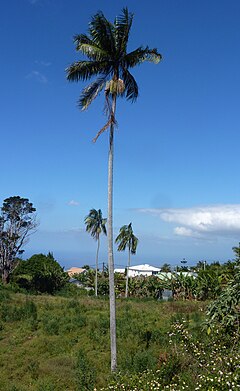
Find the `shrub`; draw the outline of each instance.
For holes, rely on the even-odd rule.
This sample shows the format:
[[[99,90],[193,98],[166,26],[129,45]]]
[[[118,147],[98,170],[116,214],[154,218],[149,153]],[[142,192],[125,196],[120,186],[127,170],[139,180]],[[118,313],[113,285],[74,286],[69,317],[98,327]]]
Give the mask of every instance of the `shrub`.
[[[14,271],[11,278],[16,283],[21,287],[29,291],[33,291],[38,293],[47,293],[52,294],[56,291],[62,288],[67,282],[69,278],[62,268],[56,260],[54,260],[53,256],[50,252],[47,256],[42,254],[38,254],[34,255],[26,261],[20,261],[18,266]]]
[[[58,335],[59,333],[59,328],[60,324],[59,323],[59,319],[54,317],[52,317],[48,315],[47,315],[43,317],[42,322],[43,326],[43,330],[44,330],[46,334],[51,335]]]
[[[157,360],[156,359],[152,354],[152,352],[148,350],[142,350],[144,351],[139,351],[134,355],[133,360],[133,367],[136,373],[137,372],[141,372],[149,369],[153,369],[156,365]]]
[[[77,361],[76,366],[76,377],[77,391],[89,391],[94,390],[94,386],[96,378],[95,371],[95,370],[91,363],[88,359],[86,354],[81,348],[78,353]]]

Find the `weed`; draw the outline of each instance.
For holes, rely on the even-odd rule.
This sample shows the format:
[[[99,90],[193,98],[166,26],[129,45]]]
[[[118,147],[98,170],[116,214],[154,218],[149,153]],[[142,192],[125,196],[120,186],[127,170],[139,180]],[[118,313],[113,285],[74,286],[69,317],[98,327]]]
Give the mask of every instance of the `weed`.
[[[53,335],[58,335],[59,333],[59,319],[58,319],[54,317],[44,316],[42,320],[43,328],[46,334]]]
[[[37,380],[39,376],[39,362],[35,360],[31,360],[29,363],[27,368],[30,374],[32,379],[35,380]]]
[[[85,352],[81,349],[78,353],[76,368],[76,377],[77,391],[89,391],[94,389],[95,380],[96,380],[95,370],[88,358]]]
[[[150,350],[141,350],[143,351],[138,351],[133,358],[133,367],[136,373],[137,372],[141,372],[148,369],[152,369],[155,368],[157,360],[155,358]]]

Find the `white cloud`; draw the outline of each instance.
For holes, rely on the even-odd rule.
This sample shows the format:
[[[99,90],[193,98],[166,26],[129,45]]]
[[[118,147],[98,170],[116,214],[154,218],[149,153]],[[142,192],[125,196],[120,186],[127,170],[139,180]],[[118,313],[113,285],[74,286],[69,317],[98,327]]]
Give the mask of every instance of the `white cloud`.
[[[192,229],[184,227],[176,227],[174,228],[174,232],[176,235],[183,236],[187,236],[191,237],[194,236],[194,233]]]
[[[240,204],[225,204],[225,205],[185,208],[161,209],[142,209],[141,212],[150,213],[159,216],[162,221],[179,224],[180,225],[174,228],[174,232],[176,235],[196,237],[203,237],[210,234],[221,235],[226,236],[240,234]]]
[[[79,204],[79,202],[74,200],[70,200],[67,204],[70,206],[78,206]]]
[[[52,65],[52,63],[47,61],[41,61],[43,60],[39,61],[37,60],[35,61],[34,62],[34,63],[41,66],[48,67]]]
[[[28,79],[33,79],[41,83],[45,83],[44,84],[48,82],[48,81],[45,75],[44,75],[38,71],[34,70],[30,72],[26,77]]]

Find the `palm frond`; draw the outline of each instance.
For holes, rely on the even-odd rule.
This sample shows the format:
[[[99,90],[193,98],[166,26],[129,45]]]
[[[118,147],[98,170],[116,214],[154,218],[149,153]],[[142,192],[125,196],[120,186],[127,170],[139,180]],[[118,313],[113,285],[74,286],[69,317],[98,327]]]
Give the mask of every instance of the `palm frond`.
[[[142,63],[142,62],[147,61],[157,63],[162,59],[162,55],[158,52],[156,48],[150,50],[148,46],[144,48],[141,46],[135,50],[125,55],[123,60],[127,68],[131,68]]]
[[[122,13],[120,16],[116,17],[114,24],[115,30],[115,45],[118,52],[120,54],[126,53],[130,30],[132,25],[133,17],[133,13],[129,13],[128,9],[127,8],[123,8]]]
[[[77,61],[79,62],[75,62],[69,66],[66,70],[67,74],[67,79],[70,81],[77,81],[77,82],[81,80],[84,81],[89,79],[94,76],[101,74],[108,73],[110,69],[110,65],[108,62],[104,61],[98,62],[100,61]]]
[[[138,95],[138,86],[135,79],[127,69],[124,69],[122,72],[122,76],[125,86],[125,95],[127,99],[127,100],[131,100],[133,102],[137,99]]]
[[[102,77],[97,79],[96,80],[86,87],[84,88],[79,99],[78,103],[79,107],[83,110],[87,109],[88,107],[97,96],[102,90],[105,86],[106,82],[106,77]]]
[[[100,11],[94,16],[93,16],[91,21],[89,25],[89,33],[92,38],[93,42],[99,47],[100,47],[105,51],[112,55],[114,55],[116,51],[115,48],[114,32],[114,28],[113,24],[108,21],[105,17],[101,11]]]
[[[86,34],[80,34],[75,36],[74,37],[74,42],[76,46],[76,50],[81,52],[89,58],[96,61],[103,61],[109,59],[109,54],[104,50],[100,47],[95,44]]]
[[[132,255],[136,254],[137,247],[138,243],[138,238],[136,236],[132,235],[131,238],[131,243],[130,248],[131,250],[131,254],[134,254]]]

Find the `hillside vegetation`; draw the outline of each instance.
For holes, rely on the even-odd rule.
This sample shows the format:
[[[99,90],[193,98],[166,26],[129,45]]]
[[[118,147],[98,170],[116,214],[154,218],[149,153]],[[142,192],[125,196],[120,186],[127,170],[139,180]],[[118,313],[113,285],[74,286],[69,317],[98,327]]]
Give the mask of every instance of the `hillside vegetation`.
[[[129,281],[129,297],[124,299],[121,295],[125,287],[124,277],[116,275],[118,367],[117,372],[111,372],[110,367],[111,358],[110,349],[109,304],[107,285],[108,279],[106,272],[98,275],[98,297],[93,296],[94,273],[90,270],[81,277],[81,288],[69,283],[66,274],[50,253],[48,255],[38,254],[25,261],[21,261],[12,274],[10,284],[0,285],[0,390],[7,391],[96,391],[117,390],[140,391],[167,390],[176,391],[189,390],[220,391],[240,389],[240,366],[239,335],[240,317],[240,276],[239,257],[234,261],[221,265],[216,263],[200,269],[196,278],[182,275],[174,276],[164,288],[172,288],[173,298],[169,301],[160,300],[164,282],[155,276],[135,278]]]
[[[0,366],[1,390],[12,391],[39,390],[84,390],[105,387],[110,381],[109,364],[110,360],[109,341],[109,306],[107,300],[88,297],[69,298],[49,296],[28,296],[1,288],[0,293],[1,297],[0,314],[0,349],[1,355]],[[191,328],[197,336],[201,331],[200,324],[202,319],[204,307],[203,303],[191,302],[158,302],[151,300],[130,300],[120,299],[117,303],[117,326],[119,365],[120,371],[134,374],[149,369],[155,371],[170,353],[168,333],[172,322],[183,317],[191,321]]]

